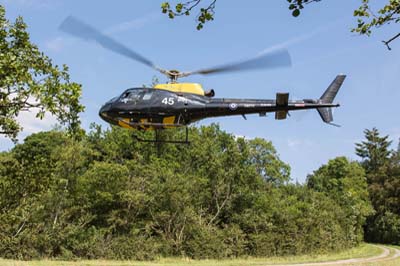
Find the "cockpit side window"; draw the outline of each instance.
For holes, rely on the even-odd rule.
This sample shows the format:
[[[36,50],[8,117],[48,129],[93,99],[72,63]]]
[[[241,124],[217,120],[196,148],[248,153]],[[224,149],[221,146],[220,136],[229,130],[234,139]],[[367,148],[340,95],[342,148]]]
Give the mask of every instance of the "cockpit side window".
[[[129,90],[122,94],[120,100],[125,102],[130,101],[135,101],[140,100],[140,99],[143,95],[144,94],[143,90]]]
[[[140,91],[136,90],[134,90],[130,92],[127,96],[128,99],[131,100],[136,100],[140,98]]]
[[[148,100],[151,99],[153,92],[151,91],[149,91],[145,93],[142,99],[144,100]]]

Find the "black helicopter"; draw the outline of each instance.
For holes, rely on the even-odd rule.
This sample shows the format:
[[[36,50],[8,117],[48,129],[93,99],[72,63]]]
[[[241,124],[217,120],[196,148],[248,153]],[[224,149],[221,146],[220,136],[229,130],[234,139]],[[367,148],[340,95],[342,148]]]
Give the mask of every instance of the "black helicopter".
[[[312,109],[316,109],[324,122],[337,126],[332,123],[333,119],[331,107],[339,107],[333,101],[346,76],[339,74],[319,99],[289,100],[289,93],[276,93],[276,99],[266,100],[254,99],[213,98],[215,94],[213,90],[205,92],[199,83],[177,83],[177,79],[194,74],[213,74],[233,71],[283,67],[292,65],[288,51],[284,49],[261,54],[253,58],[238,62],[190,72],[182,72],[175,70],[167,70],[160,68],[149,60],[81,21],[73,17],[68,17],[60,26],[61,30],[80,38],[96,42],[105,48],[149,66],[165,75],[170,79],[169,83],[156,85],[152,88],[132,88],[125,91],[119,96],[112,99],[101,107],[99,114],[106,122],[126,128],[141,130],[152,130],[156,132],[155,139],[150,140],[137,138],[142,141],[151,142],[189,143],[187,126],[191,123],[210,117],[241,115],[246,118],[245,114],[258,114],[265,117],[267,112],[275,112],[275,119],[281,120],[286,118],[289,111]],[[159,130],[179,127],[186,127],[186,140],[159,140],[158,135]]]

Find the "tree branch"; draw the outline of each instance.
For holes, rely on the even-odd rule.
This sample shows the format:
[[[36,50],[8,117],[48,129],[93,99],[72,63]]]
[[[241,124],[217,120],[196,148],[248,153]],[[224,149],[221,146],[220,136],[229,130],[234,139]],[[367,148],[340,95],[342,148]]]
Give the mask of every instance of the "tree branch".
[[[184,12],[179,13],[175,12],[174,13],[175,16],[181,16],[185,14],[187,12],[189,12],[199,4],[202,0],[191,0],[193,1],[189,1],[183,4]],[[194,3],[192,6],[188,6],[193,3]]]
[[[228,189],[226,197],[223,201],[221,205],[219,205],[218,198],[216,197],[215,199],[217,207],[217,211],[215,215],[211,218],[207,225],[210,226],[219,215],[221,211],[224,207],[225,205],[228,201],[229,198],[230,200],[231,192],[231,187],[232,186],[228,185]]]
[[[4,108],[18,106],[21,108],[38,108],[42,107],[42,104],[39,103],[35,104],[27,102],[16,102],[18,103],[1,104],[0,103],[0,108]]]
[[[0,134],[11,134],[15,133],[15,131],[0,131]]]
[[[25,225],[26,223],[26,221],[24,221],[18,230],[13,236],[15,238],[21,231]]]
[[[391,38],[392,39],[386,40],[388,41],[382,40],[382,41],[386,46],[388,49],[389,50],[391,50],[391,47],[389,45],[390,43],[399,37],[400,37],[400,33],[398,33],[398,34]]]

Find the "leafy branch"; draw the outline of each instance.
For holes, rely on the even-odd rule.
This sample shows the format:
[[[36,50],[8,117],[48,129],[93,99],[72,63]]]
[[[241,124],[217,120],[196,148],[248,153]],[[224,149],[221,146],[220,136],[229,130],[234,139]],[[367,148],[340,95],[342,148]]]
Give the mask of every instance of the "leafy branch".
[[[373,11],[369,4],[369,0],[363,0],[361,5],[358,9],[354,11],[354,16],[358,18],[358,23],[357,27],[352,29],[352,32],[356,32],[362,35],[370,36],[373,28],[380,28],[381,26],[389,24],[393,22],[398,24],[400,21],[400,0],[389,0],[389,2],[376,12]],[[397,33],[387,40],[381,41],[386,45],[389,50],[391,50],[390,43],[396,39],[400,37],[400,33]]]
[[[176,4],[175,8],[172,8],[169,2],[163,2],[161,6],[163,14],[168,14],[169,18],[172,19],[176,17],[176,16],[180,16],[184,15],[189,16],[192,10],[198,6],[202,0],[191,0],[184,3],[180,3]],[[215,5],[217,0],[212,0],[206,7],[200,8],[200,12],[197,16],[198,25],[196,26],[197,30],[201,30],[206,22],[214,20],[214,13]]]
[[[287,0],[289,3],[289,10],[292,10],[292,16],[297,17],[300,15],[301,11],[301,9],[303,9],[305,4],[309,4],[313,2],[318,2],[322,0]]]
[[[369,0],[361,0],[361,6],[353,12],[354,17],[358,17],[357,26],[350,31],[358,33],[361,35],[371,35],[373,28],[377,28],[392,23],[400,23],[400,0],[385,0],[388,2],[381,8],[375,12],[371,9]],[[169,2],[163,2],[161,8],[163,13],[168,14],[169,18],[174,19],[175,17],[184,15],[189,16],[195,8],[199,7],[204,0],[192,0],[185,2],[178,2],[173,8]],[[206,5],[200,8],[200,12],[197,18],[198,24],[196,28],[201,30],[206,22],[214,20],[214,12],[216,0],[213,0]],[[289,5],[288,7],[291,12],[293,17],[298,17],[303,9],[309,4],[323,1],[321,0],[286,0]],[[386,40],[382,41],[390,51],[391,50],[390,43],[400,37],[400,33],[392,35],[394,36]]]
[[[18,117],[21,112],[33,109],[38,109],[35,117],[42,119],[48,113],[55,116],[61,124],[66,125],[70,132],[77,136],[81,133],[79,115],[85,108],[80,103],[81,85],[70,81],[68,71],[68,67],[64,65],[61,67],[54,65],[51,59],[39,51],[38,47],[31,42],[27,30],[27,26],[20,16],[12,23],[5,18],[5,11],[4,7],[0,5],[0,121],[0,133],[16,141],[17,134],[23,129],[18,120]]]

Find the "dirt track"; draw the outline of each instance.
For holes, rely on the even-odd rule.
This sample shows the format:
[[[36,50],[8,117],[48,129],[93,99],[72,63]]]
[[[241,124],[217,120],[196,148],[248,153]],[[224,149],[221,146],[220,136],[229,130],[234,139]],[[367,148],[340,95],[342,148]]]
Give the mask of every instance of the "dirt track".
[[[390,248],[382,246],[378,246],[383,251],[380,255],[372,257],[364,258],[356,258],[343,260],[333,261],[324,262],[308,263],[283,264],[268,264],[264,266],[270,265],[279,266],[318,266],[339,265],[345,265],[352,264],[350,265],[365,263],[382,262],[386,261],[393,260],[400,257],[400,250],[395,248]],[[390,249],[392,249],[392,254],[390,254]]]

